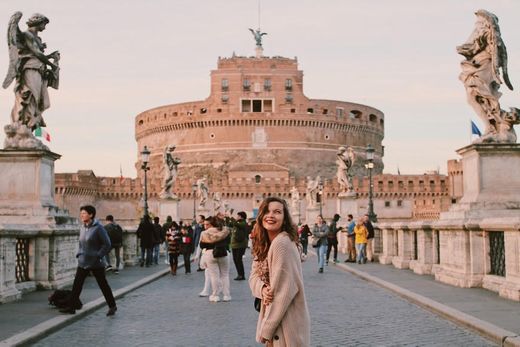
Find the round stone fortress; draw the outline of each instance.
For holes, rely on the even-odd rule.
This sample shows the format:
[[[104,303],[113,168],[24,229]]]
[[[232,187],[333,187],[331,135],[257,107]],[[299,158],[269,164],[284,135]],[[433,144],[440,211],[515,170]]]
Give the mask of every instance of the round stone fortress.
[[[179,178],[195,179],[207,174],[211,180],[229,171],[250,163],[252,168],[258,168],[265,164],[275,164],[287,169],[289,176],[299,178],[319,175],[325,178],[333,178],[336,170],[336,152],[340,146],[350,146],[355,150],[356,159],[354,173],[360,176],[365,175],[365,148],[370,143],[375,149],[375,173],[382,173],[383,167],[384,113],[372,107],[344,101],[309,99],[303,94],[303,71],[299,70],[297,60],[281,57],[246,57],[234,56],[230,58],[218,58],[218,69],[211,71],[211,92],[208,99],[158,107],[140,113],[135,119],[135,132],[139,153],[146,145],[151,152],[150,163],[151,170],[150,179],[152,191],[160,189],[163,165],[163,152],[168,145],[177,145],[173,155],[179,157],[183,163],[179,167]],[[139,161],[136,165],[139,176],[143,174]],[[260,173],[250,172],[253,177]]]

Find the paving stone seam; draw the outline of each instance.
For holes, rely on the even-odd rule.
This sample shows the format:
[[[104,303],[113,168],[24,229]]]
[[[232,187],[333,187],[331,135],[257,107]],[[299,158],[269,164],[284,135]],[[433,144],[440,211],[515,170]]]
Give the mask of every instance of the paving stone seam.
[[[374,283],[393,292],[406,299],[414,303],[456,323],[471,329],[499,344],[502,346],[520,347],[520,336],[516,333],[506,330],[488,322],[484,321],[460,311],[396,285],[345,264],[336,263],[336,266],[353,274],[363,279]]]
[[[102,307],[105,303],[105,298],[102,296],[85,304],[84,304],[82,309],[78,311],[73,315],[65,315],[65,314],[52,318],[22,332],[12,336],[0,342],[0,347],[23,346],[35,342],[64,327],[73,323],[83,317]],[[118,299],[125,295],[170,273],[170,269],[169,267],[152,274],[124,287],[118,289],[113,292],[114,298]],[[178,267],[180,268],[184,266],[184,261],[179,261]]]

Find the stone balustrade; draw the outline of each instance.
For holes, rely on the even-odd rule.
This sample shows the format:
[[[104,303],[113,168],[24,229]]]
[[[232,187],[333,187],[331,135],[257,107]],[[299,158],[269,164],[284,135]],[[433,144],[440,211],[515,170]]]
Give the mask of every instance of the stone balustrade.
[[[465,224],[460,220],[418,221],[385,223],[379,223],[377,228],[381,230],[379,262],[383,264],[391,264],[398,269],[409,269],[420,275],[434,275],[436,280],[459,287],[481,287],[496,292],[501,296],[520,302],[520,218],[495,218],[491,217],[486,219],[465,220]]]
[[[0,304],[20,299],[23,293],[40,289],[54,289],[66,287],[72,284],[77,264],[76,254],[78,249],[79,227],[76,221],[72,219],[65,219],[61,223],[46,227],[37,227],[25,225],[8,226],[4,225],[0,226]],[[126,266],[136,265],[140,256],[138,240],[136,234],[136,227],[129,227],[124,230],[123,239],[122,259]]]

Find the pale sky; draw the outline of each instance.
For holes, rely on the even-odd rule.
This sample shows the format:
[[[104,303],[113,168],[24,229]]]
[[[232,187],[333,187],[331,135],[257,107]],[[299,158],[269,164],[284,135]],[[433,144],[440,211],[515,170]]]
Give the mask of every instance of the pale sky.
[[[298,57],[299,68],[304,71],[304,92],[308,98],[341,100],[373,106],[385,113],[385,173],[396,173],[399,166],[401,174],[418,174],[437,169],[446,173],[446,160],[458,158],[455,150],[470,143],[470,118],[483,128],[466,101],[464,87],[458,79],[462,57],[456,53],[455,47],[465,42],[474,27],[475,11],[481,8],[497,14],[509,57],[509,76],[516,90],[512,92],[502,85],[501,108],[520,107],[520,1],[514,0],[362,0],[261,0],[261,30],[268,33],[264,38],[264,56]],[[258,0],[95,0],[83,1],[61,0],[1,0],[0,34],[5,35],[10,16],[16,11],[23,11],[21,29],[26,30],[25,22],[34,12],[44,13],[51,21],[41,36],[48,46],[47,53],[57,50],[61,53],[61,78],[59,91],[51,90],[51,107],[44,115],[51,138],[50,149],[62,155],[56,164],[56,172],[75,172],[81,169],[93,169],[97,176],[118,176],[121,164],[124,176],[136,177],[135,166],[138,151],[134,137],[134,117],[141,112],[157,106],[204,99],[209,95],[209,72],[216,67],[218,56],[254,55],[254,40],[248,29],[258,27]],[[8,125],[14,97],[12,87],[0,90],[0,126]],[[0,43],[0,72],[3,80],[8,64],[7,42]],[[3,144],[3,130],[0,139]]]

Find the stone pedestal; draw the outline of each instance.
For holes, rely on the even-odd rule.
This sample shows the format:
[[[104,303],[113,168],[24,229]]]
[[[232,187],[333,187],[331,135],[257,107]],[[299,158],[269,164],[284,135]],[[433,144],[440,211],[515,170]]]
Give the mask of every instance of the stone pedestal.
[[[140,253],[140,249],[139,240],[136,233],[137,228],[125,228],[123,235],[123,263],[130,266],[135,265],[139,262]]]
[[[410,261],[413,260],[414,252],[414,236],[412,231],[405,226],[401,226],[397,231],[397,235],[398,249],[397,255],[392,258],[392,263],[396,268],[403,269],[408,269]]]
[[[306,212],[306,219],[305,223],[308,224],[312,231],[312,226],[316,223],[317,217],[320,213],[320,210],[318,206],[314,207],[307,207]]]
[[[76,219],[71,218],[63,211],[58,209],[54,201],[54,161],[61,156],[46,150],[0,150],[0,303],[18,299],[22,291],[33,290],[38,287],[49,288],[60,288],[72,282],[77,262],[75,256],[78,243],[79,226]]]
[[[500,295],[516,300],[520,300],[520,258],[518,252],[520,232],[520,155],[520,144],[473,144],[457,151],[462,157],[464,194],[459,203],[455,205],[447,212],[441,213],[440,220],[434,223],[433,228],[440,231],[440,264],[435,276],[437,280],[461,287],[482,287],[499,292]],[[504,232],[504,247],[506,276],[491,275],[491,265],[489,237],[491,232]]]
[[[342,193],[338,194],[337,203],[337,212],[341,217],[346,219],[347,214],[352,214],[356,218],[359,214],[357,196],[355,192],[349,193]]]
[[[171,216],[174,221],[180,221],[179,206],[180,199],[176,198],[169,198],[171,199],[160,200],[159,203],[159,213],[158,215],[161,221],[165,223],[167,216]]]

